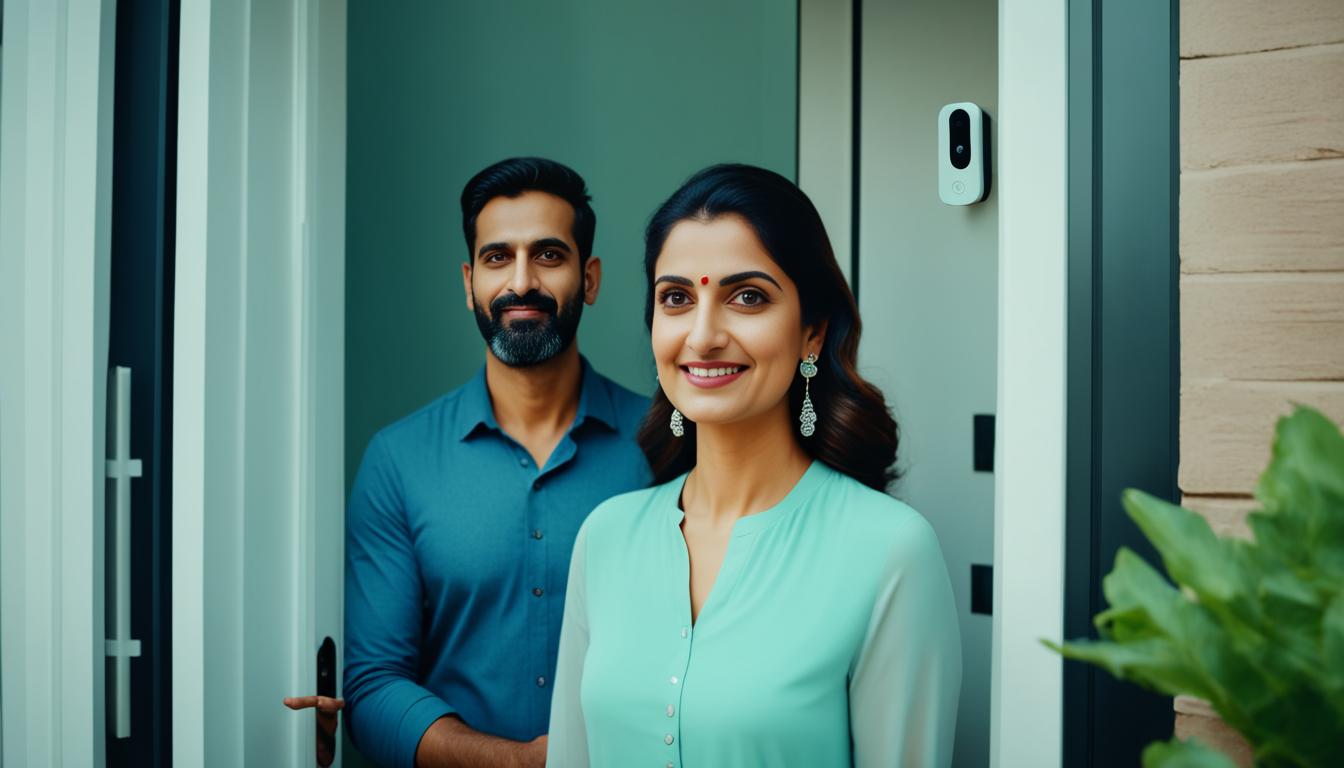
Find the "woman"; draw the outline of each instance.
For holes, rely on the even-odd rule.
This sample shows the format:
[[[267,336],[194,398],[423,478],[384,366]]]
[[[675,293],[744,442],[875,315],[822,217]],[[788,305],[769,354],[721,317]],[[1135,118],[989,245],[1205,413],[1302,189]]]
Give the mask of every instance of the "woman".
[[[893,476],[898,431],[880,392],[854,370],[861,323],[815,207],[790,181],[750,165],[722,165],[697,173],[655,213],[646,232],[647,312],[660,387],[639,438],[655,474],[655,487],[609,499],[591,514],[578,535],[572,559],[549,732],[549,766],[944,766],[950,762],[960,680],[960,646],[952,592],[936,538],[924,518],[883,492]]]

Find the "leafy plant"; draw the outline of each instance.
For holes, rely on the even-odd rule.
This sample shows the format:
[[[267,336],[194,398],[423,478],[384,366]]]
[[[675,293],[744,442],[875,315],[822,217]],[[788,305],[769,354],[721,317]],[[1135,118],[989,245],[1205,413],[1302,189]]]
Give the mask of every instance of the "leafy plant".
[[[1338,766],[1344,753],[1344,436],[1331,421],[1313,409],[1301,407],[1278,422],[1271,461],[1254,493],[1262,508],[1247,517],[1254,541],[1217,537],[1201,516],[1131,488],[1122,495],[1125,509],[1159,553],[1166,571],[1179,589],[1130,549],[1122,548],[1102,587],[1110,607],[1093,619],[1103,639],[1046,645],[1066,656],[1101,666],[1117,677],[1169,695],[1187,694],[1208,700],[1221,717],[1251,743],[1258,766]],[[1178,741],[1151,745],[1144,755],[1144,766],[1219,766],[1208,749]]]

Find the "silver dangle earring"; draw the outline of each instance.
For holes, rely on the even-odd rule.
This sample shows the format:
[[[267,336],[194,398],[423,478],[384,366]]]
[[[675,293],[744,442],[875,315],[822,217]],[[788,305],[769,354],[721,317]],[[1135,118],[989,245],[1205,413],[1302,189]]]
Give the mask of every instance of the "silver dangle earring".
[[[810,353],[805,360],[800,363],[799,370],[805,381],[805,395],[800,415],[800,433],[805,437],[811,437],[815,432],[815,425],[817,421],[817,416],[810,399],[810,380],[817,374],[816,355]]]
[[[683,436],[685,432],[683,415],[675,407],[672,412],[669,425],[671,431],[674,436],[679,438]]]

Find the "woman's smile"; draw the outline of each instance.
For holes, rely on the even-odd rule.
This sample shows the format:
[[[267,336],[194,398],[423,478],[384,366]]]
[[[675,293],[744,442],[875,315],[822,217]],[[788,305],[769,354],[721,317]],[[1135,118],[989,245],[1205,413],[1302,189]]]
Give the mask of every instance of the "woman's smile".
[[[713,388],[725,386],[740,378],[750,367],[738,363],[709,362],[694,362],[679,366],[688,382],[695,386],[702,388]]]

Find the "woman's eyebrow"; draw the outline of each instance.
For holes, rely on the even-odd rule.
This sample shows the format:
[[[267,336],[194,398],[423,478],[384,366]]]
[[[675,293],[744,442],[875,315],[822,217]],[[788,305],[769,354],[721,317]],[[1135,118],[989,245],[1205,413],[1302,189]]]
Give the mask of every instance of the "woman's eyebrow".
[[[689,279],[684,277],[673,275],[663,275],[655,279],[655,285],[666,282],[689,287],[693,287],[693,282]]]
[[[781,290],[783,288],[776,280],[766,273],[759,271],[747,271],[730,275],[723,278],[719,281],[719,286],[726,286],[752,278],[758,278],[766,280]]]

